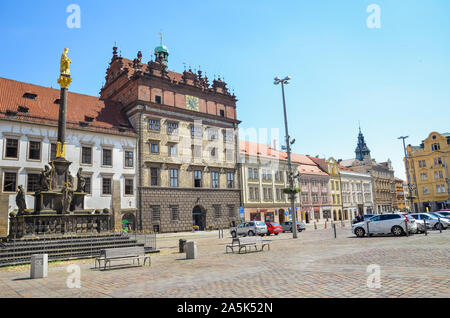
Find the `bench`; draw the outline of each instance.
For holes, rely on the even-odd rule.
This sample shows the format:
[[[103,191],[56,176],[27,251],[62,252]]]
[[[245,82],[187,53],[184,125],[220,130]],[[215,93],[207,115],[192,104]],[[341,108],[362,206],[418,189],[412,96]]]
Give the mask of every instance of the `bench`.
[[[266,242],[267,243],[264,243],[261,237],[257,236],[253,237],[249,237],[235,238],[234,237],[231,244],[226,246],[226,253],[228,253],[229,248],[234,254],[234,249],[237,248],[239,254],[243,249],[246,253],[251,250],[251,248],[254,247],[256,252],[257,250],[258,252],[258,246],[261,247],[259,251],[263,251],[265,246],[270,250],[270,244]]]
[[[97,268],[97,262],[100,270],[102,260],[104,263],[104,267],[105,271],[108,263],[111,269],[111,261],[115,261],[122,260],[133,259],[133,265],[137,259],[138,265],[140,265],[140,260],[143,260],[143,265],[145,265],[146,261],[149,260],[149,267],[151,264],[151,260],[150,256],[145,256],[145,250],[143,246],[136,246],[134,247],[128,247],[105,249],[100,251],[100,255],[95,261],[95,268]]]

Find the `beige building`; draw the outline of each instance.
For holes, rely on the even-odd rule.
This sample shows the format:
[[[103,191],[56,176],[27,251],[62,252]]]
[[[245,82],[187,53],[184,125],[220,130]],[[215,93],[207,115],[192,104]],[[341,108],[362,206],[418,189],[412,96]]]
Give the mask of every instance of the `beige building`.
[[[289,188],[288,170],[287,157],[286,153],[277,150],[271,146],[241,140],[240,144],[241,160],[242,198],[244,210],[244,221],[255,220],[269,222],[282,222],[291,220],[290,207],[290,202],[287,195],[283,193],[283,189]],[[300,220],[300,199],[298,194],[296,200],[297,215]],[[294,174],[297,170],[298,164],[294,162],[292,166]]]

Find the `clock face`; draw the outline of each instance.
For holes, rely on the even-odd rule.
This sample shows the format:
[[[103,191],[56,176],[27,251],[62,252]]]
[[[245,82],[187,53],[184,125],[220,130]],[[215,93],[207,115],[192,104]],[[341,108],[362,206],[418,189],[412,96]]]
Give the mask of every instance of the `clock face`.
[[[186,96],[186,107],[188,110],[199,111],[199,99],[196,97],[191,96],[187,95]]]

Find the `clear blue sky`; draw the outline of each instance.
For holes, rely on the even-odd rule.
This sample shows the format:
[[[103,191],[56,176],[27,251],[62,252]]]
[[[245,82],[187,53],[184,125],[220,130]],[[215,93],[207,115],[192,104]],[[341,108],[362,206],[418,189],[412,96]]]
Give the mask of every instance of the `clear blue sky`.
[[[112,51],[113,44],[116,40],[124,57],[134,58],[138,50],[142,50],[144,61],[148,61],[154,48],[159,42],[158,32],[164,32],[164,43],[170,48],[169,69],[183,72],[183,62],[201,66],[210,78],[215,74],[221,74],[238,96],[238,115],[243,127],[283,127],[281,88],[273,85],[273,77],[291,75],[292,81],[286,88],[290,133],[297,141],[293,150],[299,153],[346,159],[354,157],[359,119],[373,158],[379,161],[392,160],[398,177],[405,178],[402,160],[403,150],[398,135],[410,135],[408,142],[417,146],[431,131],[450,132],[450,0],[359,0],[277,1],[273,0],[183,1],[175,0],[153,1],[74,1],[0,1],[0,76],[41,85],[57,87],[60,55],[64,47],[70,47],[71,70],[74,80],[70,90],[91,95],[98,95]],[[66,8],[73,2],[81,7],[81,29],[68,29]],[[366,8],[371,4],[378,4],[381,9],[381,29],[368,29]]]

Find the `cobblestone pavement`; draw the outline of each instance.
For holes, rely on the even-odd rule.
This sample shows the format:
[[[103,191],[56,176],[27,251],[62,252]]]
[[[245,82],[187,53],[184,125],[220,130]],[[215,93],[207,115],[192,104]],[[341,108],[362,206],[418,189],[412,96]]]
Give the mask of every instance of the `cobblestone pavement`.
[[[407,237],[383,237],[355,238],[347,228],[338,228],[336,240],[332,230],[308,230],[300,234],[297,240],[292,240],[292,234],[288,233],[263,238],[271,241],[270,251],[245,254],[225,254],[225,246],[232,241],[226,231],[224,239],[219,239],[216,232],[204,233],[197,235],[185,235],[190,240],[198,241],[199,259],[185,260],[185,254],[178,254],[178,240],[183,234],[163,236],[158,239],[159,254],[152,254],[152,267],[130,267],[101,271],[93,269],[93,260],[50,264],[48,278],[33,280],[29,279],[29,267],[7,268],[0,269],[0,297],[185,297],[189,298],[204,297],[269,297],[450,297],[450,230],[441,232],[433,231],[427,235],[415,235]],[[79,264],[81,268],[81,288],[68,289],[66,282],[70,274],[65,270],[70,263]],[[378,264],[381,270],[381,288],[373,289],[367,287],[367,267],[371,264]]]

